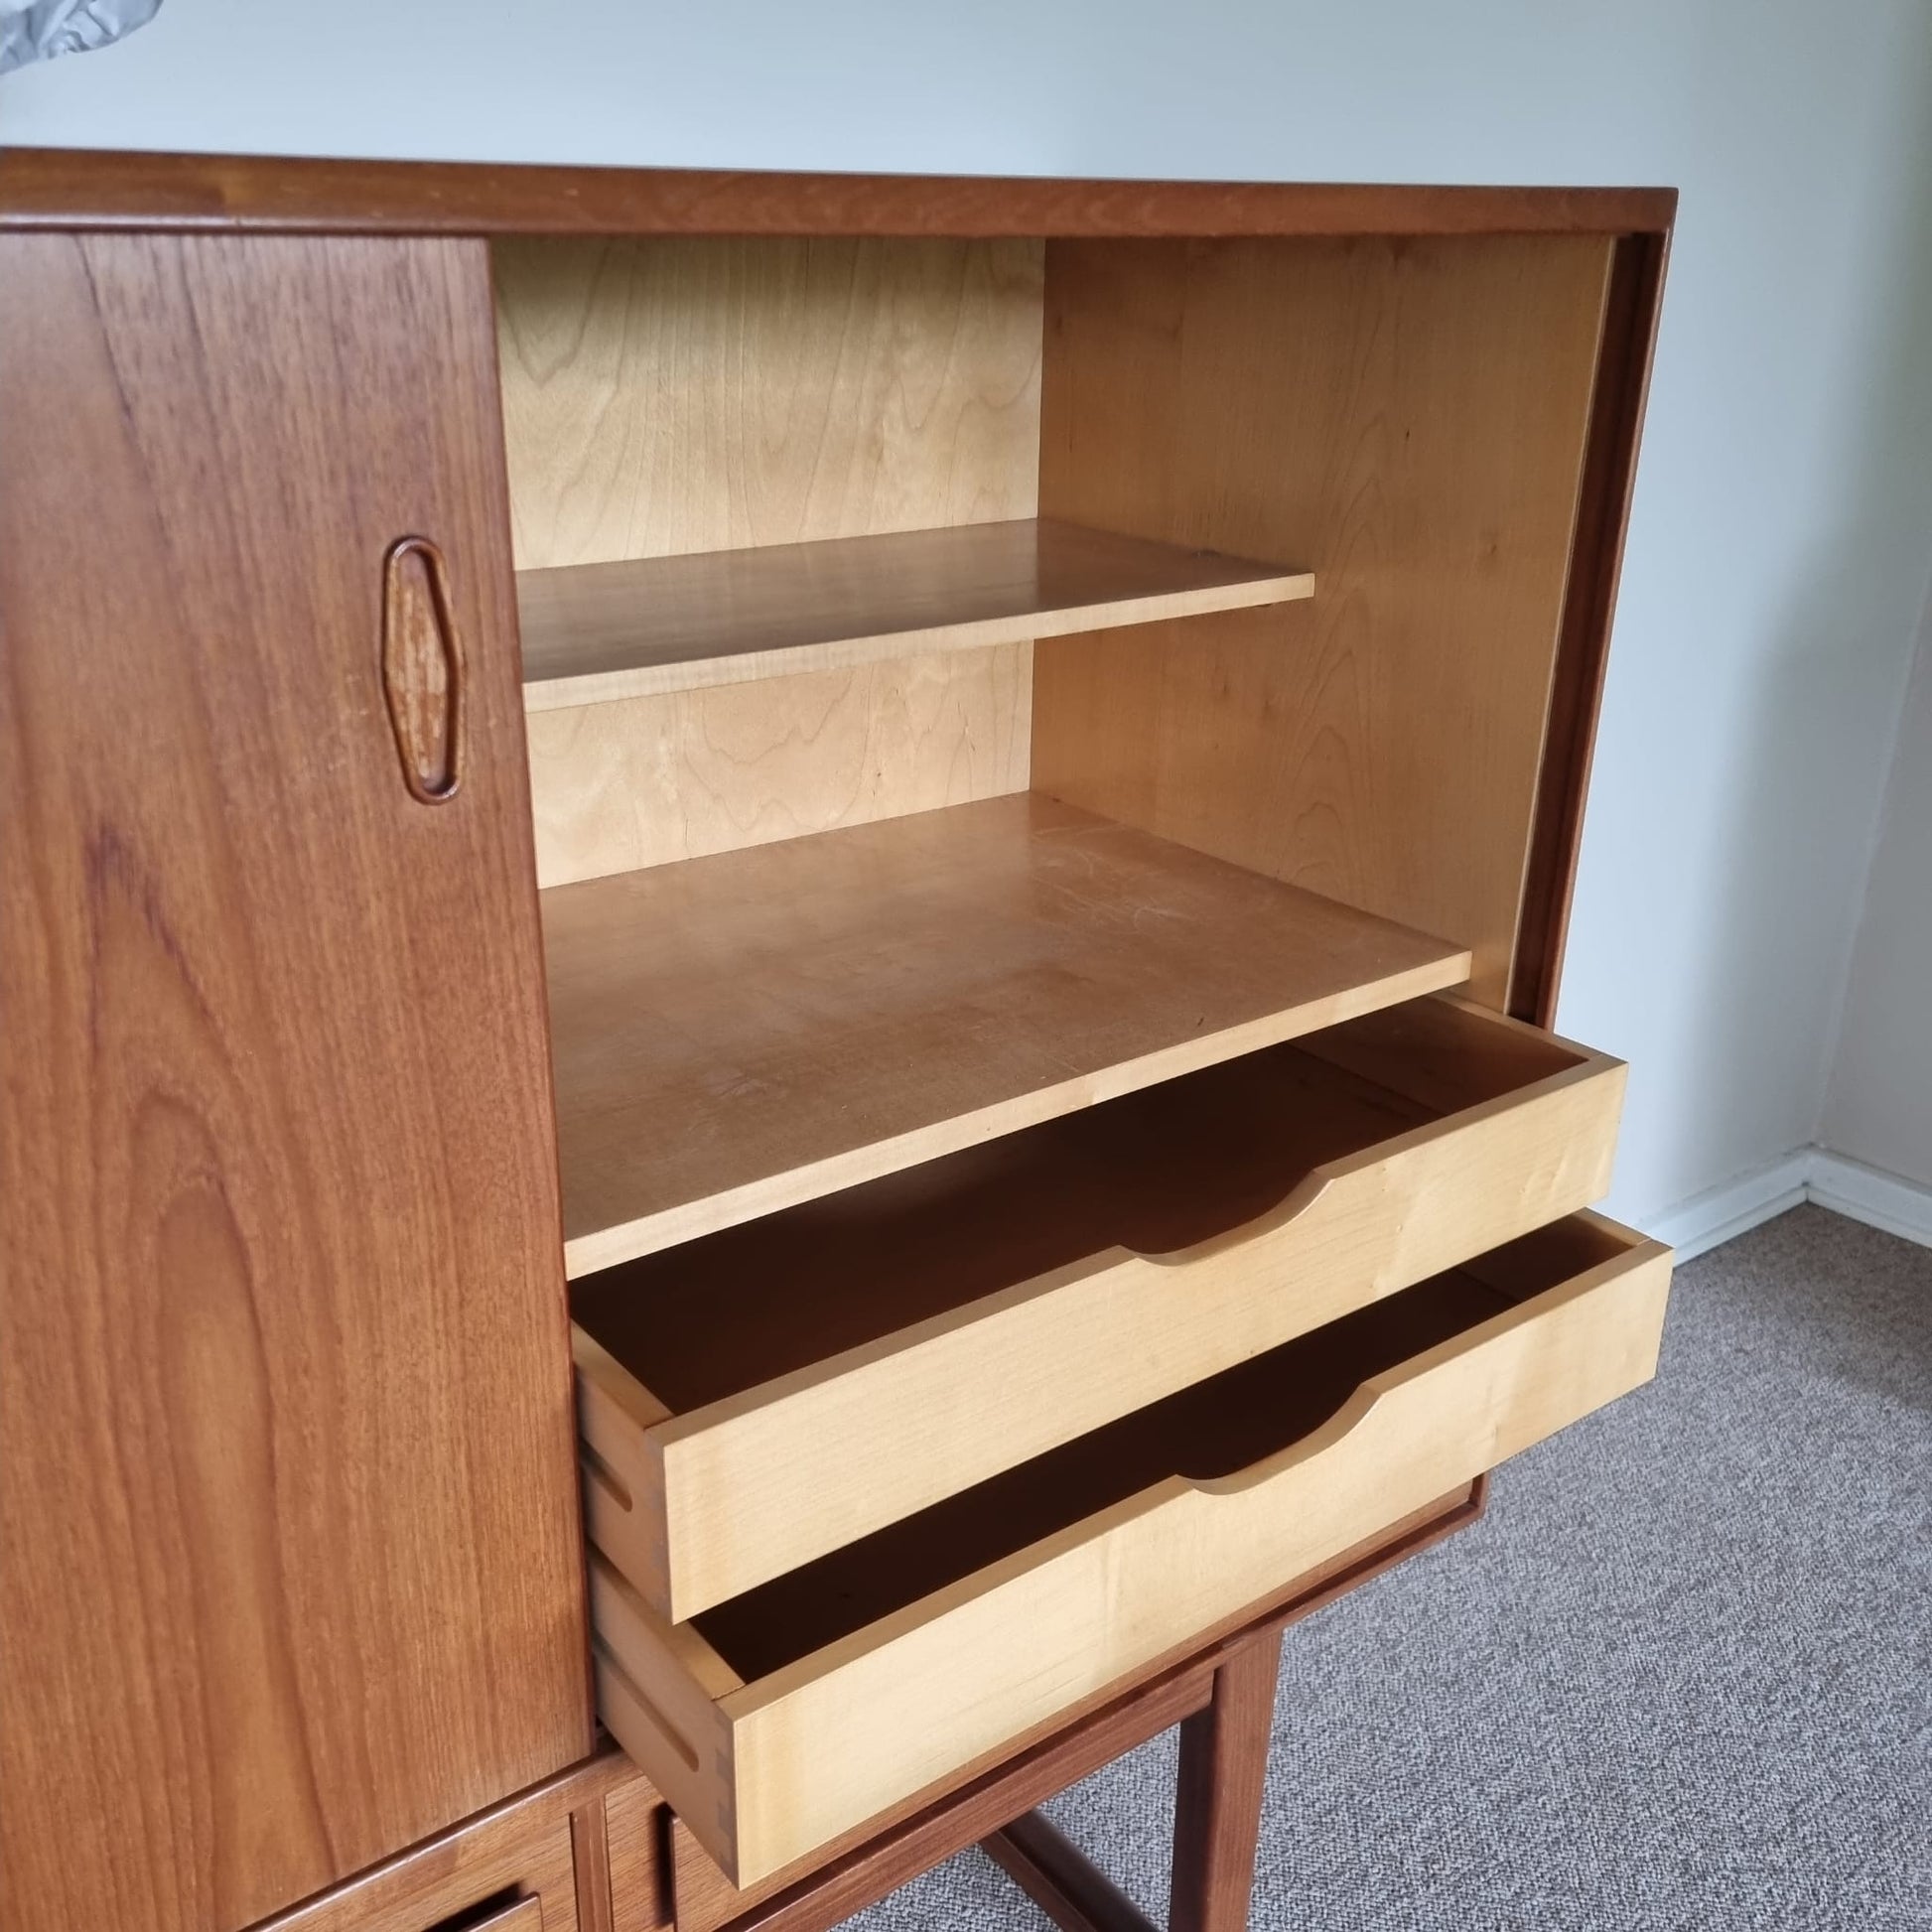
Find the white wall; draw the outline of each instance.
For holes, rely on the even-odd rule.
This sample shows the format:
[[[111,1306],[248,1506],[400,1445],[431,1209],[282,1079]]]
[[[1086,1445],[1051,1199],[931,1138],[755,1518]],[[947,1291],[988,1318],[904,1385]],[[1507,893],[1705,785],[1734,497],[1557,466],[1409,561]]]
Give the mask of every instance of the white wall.
[[[1932,13],[1922,0],[1642,0],[1572,10],[1525,0],[1332,0],[1319,8],[1253,0],[960,0],[941,11],[883,0],[716,0],[704,7],[604,0],[500,14],[452,0],[264,4],[259,0],[167,0],[157,21],[117,48],[21,71],[0,83],[0,135],[11,143],[644,164],[1301,179],[1676,184],[1683,194],[1574,921],[1562,1024],[1634,1063],[1614,1210],[1636,1220],[1812,1139],[1927,567],[1932,480]]]
[[[1932,1189],[1932,603],[1928,606],[1887,791],[1881,830],[1857,944],[1820,1139],[1828,1149]]]

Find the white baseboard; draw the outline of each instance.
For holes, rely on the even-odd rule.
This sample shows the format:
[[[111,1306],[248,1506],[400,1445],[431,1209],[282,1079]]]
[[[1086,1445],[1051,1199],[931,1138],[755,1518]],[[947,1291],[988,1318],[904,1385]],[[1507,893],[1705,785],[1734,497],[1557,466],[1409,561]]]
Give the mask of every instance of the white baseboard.
[[[1811,1145],[1684,1201],[1649,1222],[1646,1230],[1675,1249],[1680,1262],[1690,1260],[1806,1201],[1920,1244],[1932,1247],[1932,1189]]]
[[[1811,1149],[1800,1149],[1762,1168],[1690,1197],[1646,1224],[1646,1231],[1675,1249],[1680,1263],[1694,1258],[1805,1201]]]
[[[1807,1198],[1836,1212],[1922,1245],[1932,1247],[1932,1189],[1822,1148],[1814,1148],[1806,1186]]]

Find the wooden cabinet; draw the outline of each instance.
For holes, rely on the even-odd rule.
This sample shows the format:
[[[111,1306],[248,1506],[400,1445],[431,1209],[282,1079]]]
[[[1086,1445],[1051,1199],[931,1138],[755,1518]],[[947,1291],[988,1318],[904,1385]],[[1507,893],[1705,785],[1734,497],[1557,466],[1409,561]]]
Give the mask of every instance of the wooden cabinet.
[[[22,1926],[228,1932],[580,1759],[591,1745],[554,1150],[485,258],[480,243],[341,237],[11,234],[0,238],[0,611],[4,612],[5,1300],[0,1311],[0,1466],[5,1891]],[[384,615],[393,676],[433,686],[408,653],[443,646],[435,614],[384,613],[388,552],[417,535],[443,558],[461,786],[439,803],[412,794],[385,689]]]
[[[1569,603],[1588,534],[1630,257],[1608,234],[1131,235],[519,239],[498,251],[499,332],[557,1089],[566,1257],[576,1328],[600,1712],[737,1887],[758,1886],[931,1786],[955,1778],[1651,1374],[1669,1260],[1639,1237],[1576,1215],[1608,1187],[1622,1069],[1548,1033],[1551,822],[1578,772],[1549,754],[1553,721],[1592,670]]]
[[[1672,197],[1649,191],[1418,191],[642,175],[0,155],[0,633],[6,1296],[0,1311],[0,1881],[26,1932],[127,1923],[169,1932],[427,1932],[444,1922],[549,1932],[723,1923],[752,1904],[814,1926],[1176,1718],[1188,1719],[1186,1882],[1238,1905],[1267,1729],[1264,1632],[1472,1515],[1491,1465],[1640,1383],[1654,1367],[1669,1255],[1587,1211],[1608,1186],[1623,1068],[1548,1032]],[[594,1710],[648,1776],[592,1754]],[[1048,1842],[1013,1826],[999,1855],[1019,1870]]]

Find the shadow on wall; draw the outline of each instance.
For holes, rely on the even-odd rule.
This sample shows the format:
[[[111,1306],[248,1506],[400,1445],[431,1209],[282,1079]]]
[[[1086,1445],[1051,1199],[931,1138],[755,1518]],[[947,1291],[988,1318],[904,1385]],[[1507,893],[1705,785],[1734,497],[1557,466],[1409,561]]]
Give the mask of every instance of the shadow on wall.
[[[1884,257],[1889,273],[1865,303],[1869,339],[1836,387],[1843,406],[1832,473],[1847,481],[1838,520],[1790,570],[1792,594],[1773,646],[1758,665],[1747,710],[1729,725],[1735,775],[1722,790],[1727,810],[1698,868],[1725,897],[1711,927],[1718,939],[1699,960],[1701,983],[1685,1009],[1696,1021],[1674,1077],[1683,1102],[1665,1126],[1662,1172],[1698,1173],[1712,1146],[1762,1146],[1757,1159],[1771,1162],[1816,1135],[1885,790],[1886,762],[1910,672],[1920,610],[1871,611],[1871,585],[1891,581],[1909,587],[1928,550],[1924,487],[1898,492],[1889,485],[1920,471],[1932,449],[1932,87],[1920,87],[1909,181]],[[1795,225],[1787,253],[1792,280],[1818,272]],[[1921,73],[1932,72],[1932,10],[1919,28]],[[1848,767],[1843,756],[1819,756],[1847,745],[1870,748],[1869,761]],[[1791,1117],[1793,1087],[1811,1096],[1808,1117]]]

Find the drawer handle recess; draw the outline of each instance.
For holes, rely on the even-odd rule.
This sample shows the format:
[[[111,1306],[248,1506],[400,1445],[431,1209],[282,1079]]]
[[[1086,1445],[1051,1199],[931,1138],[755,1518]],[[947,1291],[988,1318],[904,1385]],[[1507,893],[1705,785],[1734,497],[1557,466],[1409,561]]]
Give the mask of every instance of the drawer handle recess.
[[[461,783],[464,752],[464,667],[445,561],[438,547],[426,537],[410,535],[394,542],[385,555],[381,654],[381,671],[385,699],[405,783],[412,796],[426,804],[443,803],[455,795]]]

